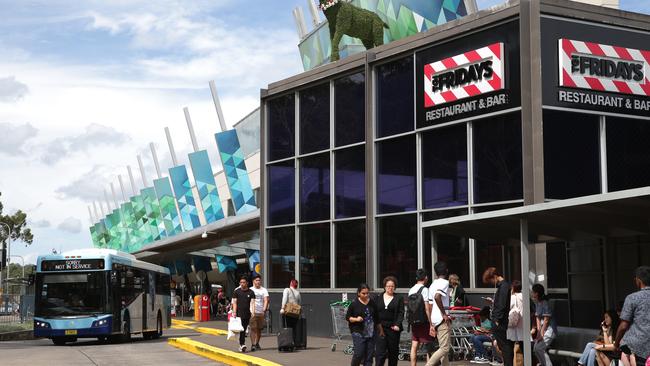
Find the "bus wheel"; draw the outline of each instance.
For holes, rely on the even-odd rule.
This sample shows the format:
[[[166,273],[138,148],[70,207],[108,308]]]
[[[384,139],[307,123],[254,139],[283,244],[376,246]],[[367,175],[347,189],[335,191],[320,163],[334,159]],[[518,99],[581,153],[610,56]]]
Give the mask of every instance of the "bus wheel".
[[[56,337],[51,339],[54,345],[59,346],[65,345],[66,341],[66,338],[62,337]]]
[[[129,342],[131,341],[130,322],[130,318],[126,317],[123,323],[122,330],[122,334],[121,338],[122,342]]]
[[[153,338],[156,339],[161,337],[163,333],[162,319],[160,313],[158,313],[157,320],[157,330]]]

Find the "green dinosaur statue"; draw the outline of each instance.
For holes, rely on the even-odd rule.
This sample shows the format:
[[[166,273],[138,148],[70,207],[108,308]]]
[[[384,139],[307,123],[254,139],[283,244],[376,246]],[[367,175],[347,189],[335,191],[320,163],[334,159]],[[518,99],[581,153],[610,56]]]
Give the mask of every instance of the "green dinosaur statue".
[[[335,61],[339,60],[339,44],[344,34],[352,37],[359,38],[367,50],[383,44],[383,29],[389,26],[375,13],[368,10],[359,8],[343,0],[319,0],[319,6],[325,15],[329,24],[330,38],[332,47],[330,61]]]

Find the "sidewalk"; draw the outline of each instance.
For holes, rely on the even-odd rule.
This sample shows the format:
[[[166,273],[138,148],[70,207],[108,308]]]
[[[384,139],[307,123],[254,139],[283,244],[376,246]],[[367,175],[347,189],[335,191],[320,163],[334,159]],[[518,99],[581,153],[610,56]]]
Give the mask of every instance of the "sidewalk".
[[[277,338],[275,334],[267,335],[264,330],[260,342],[261,350],[250,352],[244,354],[268,360],[283,365],[308,365],[315,362],[319,365],[345,365],[350,363],[351,356],[342,353],[345,348],[343,345],[338,345],[335,352],[330,351],[333,342],[333,338],[312,337],[308,335],[307,345],[307,349],[300,349],[290,353],[280,353],[277,349]],[[200,336],[192,337],[192,339],[218,348],[237,352],[238,348],[238,338],[231,340],[227,340],[225,335],[217,335],[202,333]],[[217,321],[201,322],[180,326],[184,329],[186,326],[193,327],[199,327],[220,330],[220,332],[212,332],[215,334],[227,331],[227,322],[222,320]],[[191,318],[176,318],[180,320],[193,321]],[[247,346],[250,350],[250,338],[247,338]]]

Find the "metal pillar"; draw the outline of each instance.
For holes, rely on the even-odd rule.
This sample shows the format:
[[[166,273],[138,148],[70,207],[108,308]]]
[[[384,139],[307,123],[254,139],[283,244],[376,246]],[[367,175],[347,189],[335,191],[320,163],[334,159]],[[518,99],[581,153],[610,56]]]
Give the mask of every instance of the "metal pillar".
[[[532,366],[532,351],[531,344],[528,340],[527,331],[531,329],[530,296],[530,286],[531,286],[529,274],[530,273],[529,258],[528,223],[526,219],[520,219],[520,233],[521,269],[522,273],[521,276],[523,303],[523,311],[522,315],[523,319],[524,335],[523,347],[524,359],[524,366]]]

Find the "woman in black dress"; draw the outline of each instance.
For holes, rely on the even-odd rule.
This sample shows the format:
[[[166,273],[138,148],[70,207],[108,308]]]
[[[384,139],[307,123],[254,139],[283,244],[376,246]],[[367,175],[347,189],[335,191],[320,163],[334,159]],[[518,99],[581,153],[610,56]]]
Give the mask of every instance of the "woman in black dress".
[[[384,292],[377,300],[378,314],[379,321],[383,330],[384,336],[377,339],[376,344],[376,366],[383,366],[387,359],[389,366],[397,366],[398,362],[398,358],[400,334],[403,329],[402,325],[404,317],[404,301],[402,296],[395,294],[395,290],[397,286],[397,282],[396,278],[392,276],[388,276],[383,280]]]

